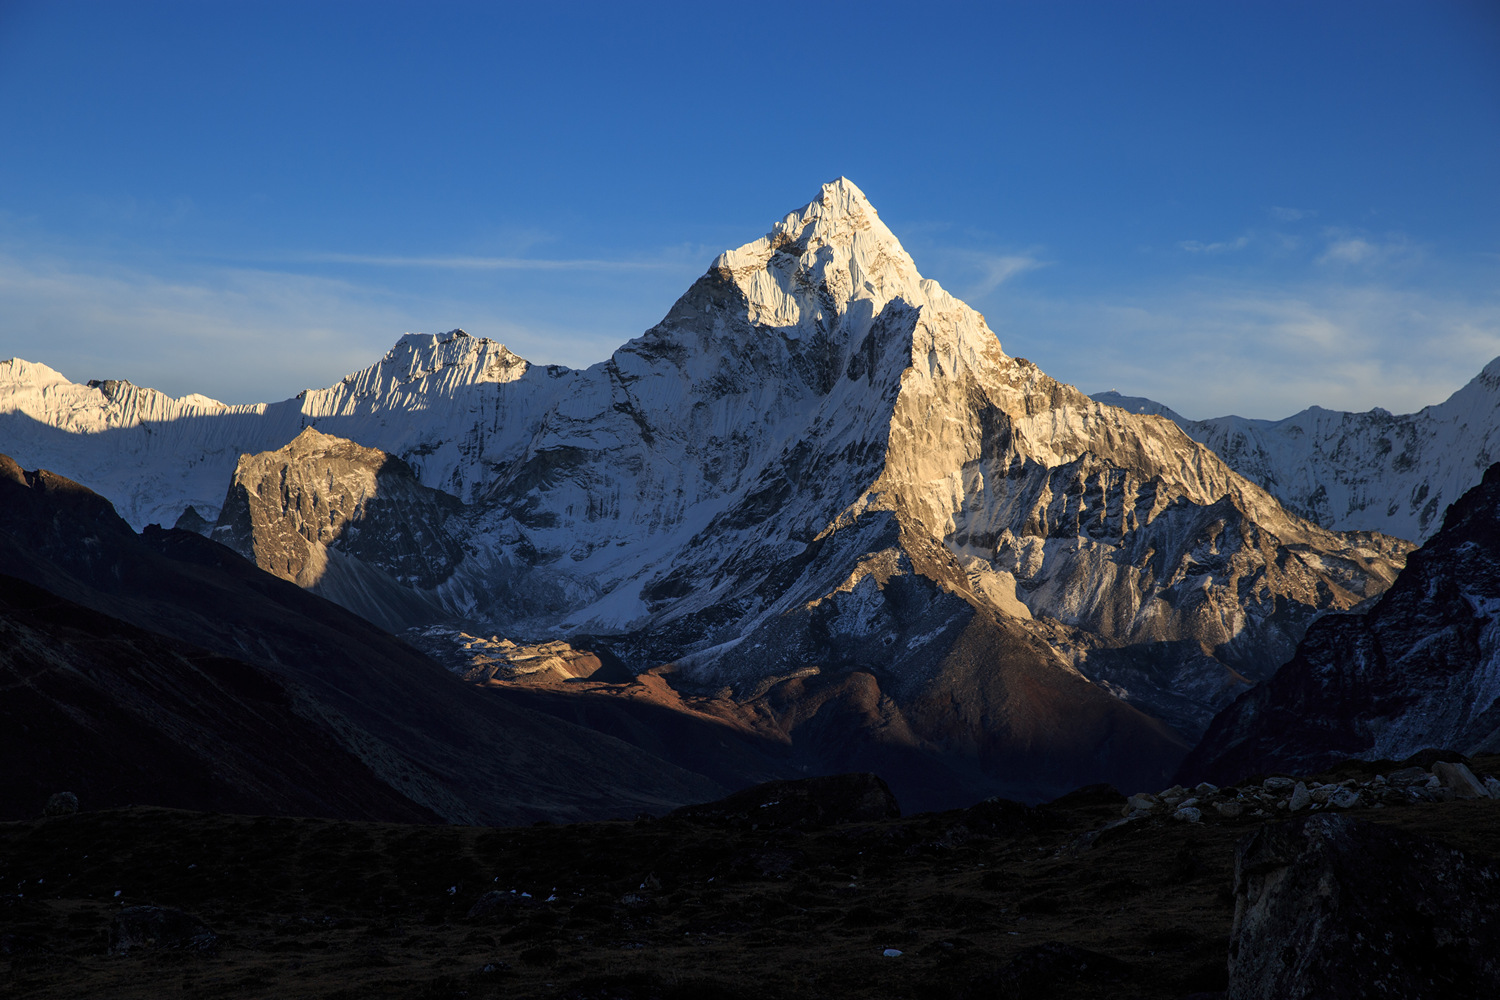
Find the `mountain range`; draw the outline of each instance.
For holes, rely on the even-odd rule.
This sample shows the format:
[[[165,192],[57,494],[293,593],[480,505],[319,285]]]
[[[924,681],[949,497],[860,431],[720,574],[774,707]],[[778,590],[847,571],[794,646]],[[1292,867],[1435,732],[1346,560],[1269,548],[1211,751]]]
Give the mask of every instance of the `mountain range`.
[[[206,534],[268,573],[350,609],[469,676],[475,695],[503,693],[528,712],[597,730],[686,771],[716,743],[722,785],[759,773],[879,769],[904,803],[928,809],[998,793],[1035,801],[1096,780],[1128,788],[1162,788],[1217,712],[1293,657],[1308,627],[1325,614],[1363,609],[1395,582],[1413,543],[1369,528],[1411,529],[1445,490],[1457,496],[1495,422],[1485,375],[1445,404],[1409,418],[1345,420],[1320,500],[1274,460],[1297,464],[1272,430],[1244,421],[1234,440],[1121,397],[1094,400],[1004,351],[982,316],[923,276],[858,188],[842,178],[758,239],[719,256],[657,325],[587,370],[531,365],[497,343],[462,333],[404,336],[382,360],[334,386],[273,404],[233,406],[106,381],[77,385],[39,364],[0,361],[0,436],[21,467],[46,467],[112,498],[131,527],[175,523],[172,539]],[[1347,531],[1342,509],[1395,512]],[[1386,494],[1426,474],[1429,493]],[[1378,457],[1378,475],[1346,456],[1363,449]]]
[[[1184,780],[1234,781],[1247,774],[1318,769],[1345,758],[1400,760],[1425,748],[1441,747],[1468,754],[1500,750],[1500,464],[1490,466],[1483,480],[1447,509],[1441,528],[1411,555],[1399,580],[1362,614],[1332,614],[1311,625],[1295,656],[1268,681],[1241,696],[1218,715],[1183,767]]]
[[[1398,415],[1379,407],[1366,412],[1334,411],[1315,406],[1278,421],[1227,416],[1190,421],[1161,403],[1112,391],[1094,394],[1094,399],[1137,412],[1161,415],[1178,424],[1189,436],[1211,448],[1238,472],[1276,496],[1287,509],[1331,529],[1378,531],[1420,543],[1441,527],[1444,509],[1480,482],[1487,468],[1500,457],[1500,361],[1498,357],[1445,401],[1411,414]]]

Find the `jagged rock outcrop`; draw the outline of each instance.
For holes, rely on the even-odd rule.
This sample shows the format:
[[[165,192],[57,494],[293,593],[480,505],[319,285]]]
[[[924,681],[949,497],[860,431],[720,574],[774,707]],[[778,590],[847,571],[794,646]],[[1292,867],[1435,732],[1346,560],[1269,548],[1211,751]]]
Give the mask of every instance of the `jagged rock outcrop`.
[[[1235,861],[1235,914],[1229,953],[1229,1000],[1392,997],[1486,997],[1500,994],[1500,869],[1436,841],[1343,816],[1323,814],[1279,824],[1267,824],[1240,843]]]
[[[240,458],[211,536],[277,576],[324,596],[393,631],[430,622],[443,613],[441,601],[431,595],[446,587],[452,591],[454,571],[466,556],[461,502],[451,495],[420,484],[406,462],[376,450],[308,428],[280,450]],[[450,600],[473,604],[473,599],[462,592]]]
[[[760,703],[786,732],[807,727],[796,697],[836,690],[844,721],[881,719],[885,737],[919,754],[967,761],[1002,784],[984,791],[1045,798],[1091,780],[1138,787],[1162,779],[1215,710],[1288,657],[1313,617],[1367,601],[1395,578],[1407,546],[1378,534],[1337,535],[1292,515],[1168,421],[1100,404],[1004,352],[982,316],[923,276],[857,187],[841,178],[759,240],[720,256],[656,326],[586,371],[530,366],[496,344],[456,332],[441,338],[405,337],[381,362],[333,387],[267,409],[203,415],[213,441],[272,439],[277,450],[305,424],[404,460],[421,483],[463,500],[463,512],[379,484],[374,496],[411,498],[381,517],[462,544],[419,549],[419,567],[388,573],[378,546],[367,563],[343,537],[364,516],[346,511],[357,491],[329,483],[327,458],[301,454],[324,437],[244,460],[217,530],[240,523],[237,547],[291,579],[315,573],[327,593],[342,560],[376,568],[476,633],[529,642],[586,637],[640,670],[670,663],[672,684]],[[53,384],[43,399],[13,392],[44,423],[59,398],[89,410],[74,390]],[[105,411],[128,438],[122,401],[170,410],[162,401],[116,387]],[[150,428],[163,446],[194,448],[172,420]]]
[[[1213,449],[1227,464],[1277,497],[1288,510],[1331,529],[1375,531],[1420,542],[1439,529],[1445,507],[1479,482],[1489,464],[1500,458],[1500,361],[1499,357],[1445,401],[1411,414],[1395,414],[1378,407],[1366,412],[1334,411],[1315,406],[1276,422],[1227,415],[1194,422],[1151,400],[1112,392],[1095,394],[1094,399],[1141,413],[1158,413],[1178,423],[1189,436]]]
[[[214,524],[203,517],[193,506],[189,504],[173,525],[173,529],[190,531],[194,533],[207,536],[212,533]]]
[[[1441,530],[1408,558],[1407,567],[1395,583],[1366,613],[1328,616],[1311,626],[1294,656],[1271,680],[1247,693],[1219,714],[1182,770],[1187,777],[1231,782],[1242,775],[1279,769],[1313,771],[1341,757],[1400,759],[1424,747],[1444,746],[1467,754],[1500,750],[1500,465],[1491,466],[1480,483],[1447,510]]]
[[[407,636],[451,670],[471,683],[522,681],[545,684],[574,679],[587,679],[625,681],[631,678],[630,672],[612,656],[574,647],[563,641],[522,644],[497,636],[484,637],[441,626],[431,626],[411,633]]]

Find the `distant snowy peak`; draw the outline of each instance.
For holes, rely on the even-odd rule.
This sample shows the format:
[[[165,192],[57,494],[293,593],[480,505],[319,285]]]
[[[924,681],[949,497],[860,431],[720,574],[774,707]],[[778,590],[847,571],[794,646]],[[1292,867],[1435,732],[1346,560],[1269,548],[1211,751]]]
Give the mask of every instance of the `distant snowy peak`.
[[[126,380],[106,379],[77,384],[48,366],[18,358],[0,361],[0,412],[25,414],[45,423],[76,432],[91,433],[108,428],[129,427],[145,422],[236,412],[262,412],[265,405],[231,406],[195,392],[177,399],[155,389],[137,386]]]
[[[1153,415],[1162,416],[1182,426],[1189,422],[1169,407],[1163,404],[1145,397],[1123,395],[1116,390],[1112,390],[1091,394],[1091,398],[1097,402],[1120,408],[1139,415]]]
[[[149,523],[174,524],[187,505],[215,517],[239,455],[279,449],[312,424],[415,462],[425,483],[461,495],[472,489],[492,432],[509,421],[523,428],[539,397],[549,397],[573,371],[553,366],[535,368],[497,342],[456,330],[441,335],[407,334],[378,362],[324,389],[309,389],[284,402],[228,405],[196,393],[177,398],[115,378],[75,384],[49,366],[19,359],[0,361],[0,433],[13,456],[26,467],[45,467],[114,499],[121,515],[137,529]],[[497,404],[499,387],[516,386],[507,409]]]
[[[1125,397],[1113,392],[1095,394],[1095,400],[1141,413],[1154,411],[1177,422],[1189,436],[1214,450],[1235,470],[1275,495],[1287,509],[1334,530],[1372,530],[1420,542],[1439,528],[1445,508],[1481,480],[1486,468],[1500,457],[1500,357],[1447,400],[1412,414],[1395,415],[1380,406],[1366,412],[1335,411],[1314,406],[1279,421],[1226,416],[1199,421],[1187,420],[1161,404],[1139,397]]]
[[[303,395],[337,395],[347,386],[360,397],[385,394],[418,383],[425,389],[441,389],[485,382],[506,383],[524,376],[530,365],[499,342],[473,337],[460,328],[441,335],[407,333],[402,336],[388,353],[376,364],[345,377],[339,385]]]

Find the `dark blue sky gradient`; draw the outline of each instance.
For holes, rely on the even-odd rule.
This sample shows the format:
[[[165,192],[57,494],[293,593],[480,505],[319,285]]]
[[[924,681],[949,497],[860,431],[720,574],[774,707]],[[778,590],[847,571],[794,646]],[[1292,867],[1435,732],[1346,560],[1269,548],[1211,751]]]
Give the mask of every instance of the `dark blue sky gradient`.
[[[1187,410],[1209,406],[1182,372],[1142,385],[1158,330],[1212,328],[1211,301],[1294,299],[1354,331],[1333,300],[1355,293],[1398,296],[1412,312],[1467,331],[1433,343],[1452,362],[1413,392],[1450,391],[1499,349],[1495,294],[1500,234],[1500,5],[1485,3],[1235,3],[655,5],[336,3],[0,2],[0,241],[14,274],[0,285],[0,352],[47,362],[79,379],[68,358],[115,360],[175,393],[198,389],[236,398],[278,397],[337,378],[349,357],[373,361],[401,332],[378,318],[536,338],[561,360],[586,364],[657,319],[717,251],[751,240],[838,174],[858,182],[925,271],[986,312],[1007,347],[1092,392],[1110,350],[1126,391],[1150,391]],[[246,270],[307,280],[310,295],[349,295],[376,328],[327,333],[343,346],[320,362],[244,373],[240,384],[206,357],[198,380],[175,339],[176,370],[144,362],[159,346],[136,327],[113,355],[38,288],[37,269],[78,279],[103,274],[131,287],[202,286],[231,331],[235,274]],[[501,271],[332,261],[329,257],[491,257],[649,264],[640,270]],[[1417,326],[1369,333],[1384,376],[1358,376],[1324,405],[1376,405],[1396,383],[1390,342],[1421,335]],[[983,262],[1010,256],[1034,264],[991,286]],[[275,319],[245,321],[245,339],[274,338]],[[1121,308],[1137,320],[1106,329]]]

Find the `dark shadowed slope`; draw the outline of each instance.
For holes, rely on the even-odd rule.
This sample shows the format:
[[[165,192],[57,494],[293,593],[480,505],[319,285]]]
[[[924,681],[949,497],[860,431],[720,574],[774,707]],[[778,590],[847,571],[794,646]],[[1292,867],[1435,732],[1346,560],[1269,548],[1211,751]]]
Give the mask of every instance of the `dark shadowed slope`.
[[[138,628],[81,606],[13,577],[0,576],[0,756],[0,815],[8,819],[35,818],[52,792],[73,791],[88,810],[142,803],[228,812],[384,819],[411,822],[436,821],[437,815],[399,794],[323,728],[296,712],[296,700],[307,697],[264,669]]]
[[[1500,749],[1500,515],[1500,465],[1491,466],[1480,483],[1447,510],[1441,530],[1410,556],[1401,577],[1366,614],[1331,615],[1312,625],[1293,659],[1266,683],[1244,695],[1218,715],[1182,771],[1191,780],[1229,781],[1254,772],[1315,770],[1342,756],[1400,759],[1424,747],[1442,746],[1469,754]]]
[[[488,823],[577,818],[664,809],[721,795],[723,786],[605,736],[506,703],[500,694],[465,685],[426,657],[342,608],[260,571],[228,549],[190,532],[150,528],[137,536],[102,496],[46,471],[28,473],[0,455],[0,564],[7,574],[92,610],[168,638],[251,663],[292,692],[291,710],[361,761],[392,792],[449,821]],[[194,687],[208,676],[200,670],[180,692],[181,700],[204,703],[215,694]]]

